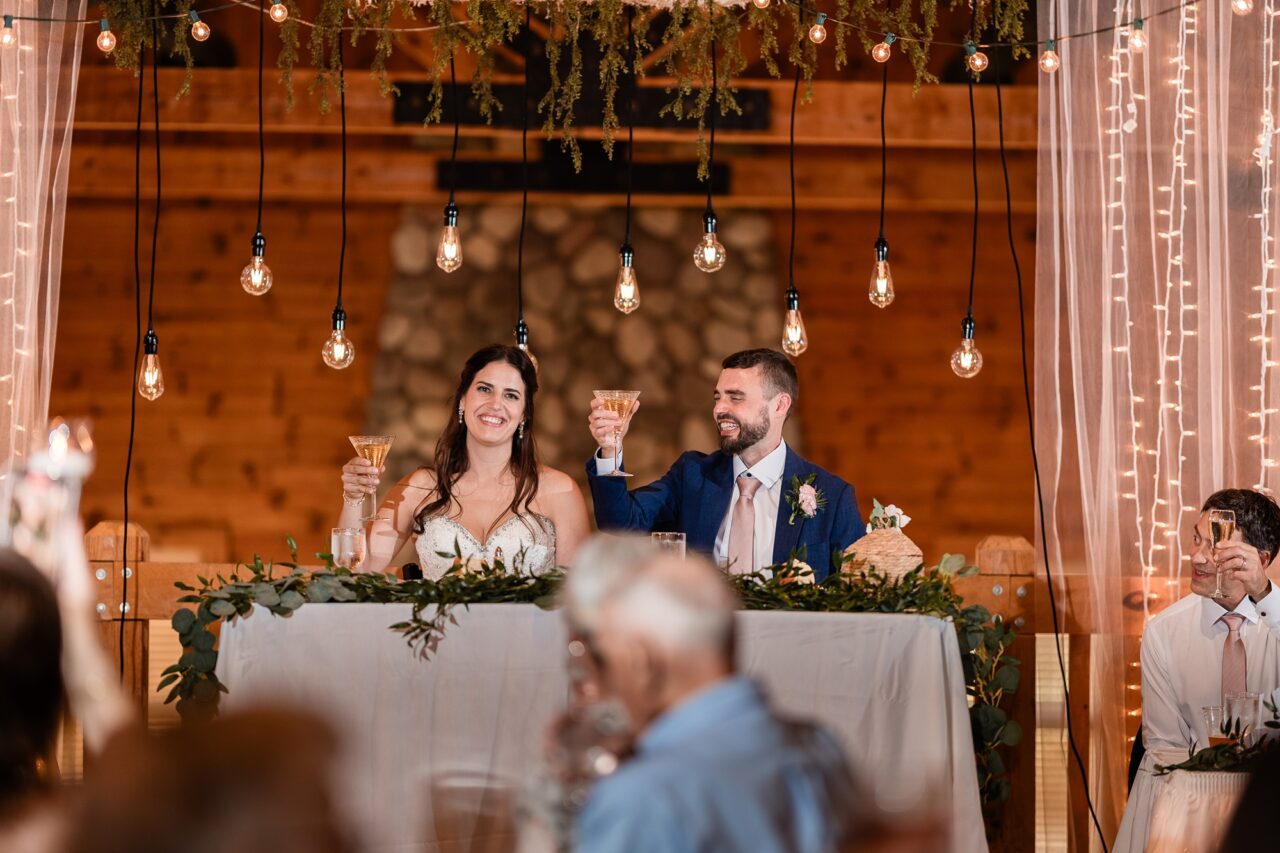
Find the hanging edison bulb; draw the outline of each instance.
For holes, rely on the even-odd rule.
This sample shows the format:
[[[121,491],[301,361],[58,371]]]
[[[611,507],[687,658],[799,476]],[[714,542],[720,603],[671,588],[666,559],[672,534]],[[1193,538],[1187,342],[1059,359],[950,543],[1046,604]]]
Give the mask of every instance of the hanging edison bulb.
[[[8,47],[16,44],[17,40],[16,32],[13,25],[13,15],[6,13],[3,17],[3,27],[0,31],[0,46]]]
[[[965,48],[967,57],[966,61],[970,70],[975,73],[980,73],[986,69],[989,64],[989,60],[986,54],[978,50],[976,45],[971,41],[967,43]]]
[[[886,63],[891,57],[891,45],[895,42],[897,37],[894,33],[887,33],[882,41],[873,47],[871,53],[874,60],[879,63]]]
[[[772,0],[751,0],[756,8],[763,9],[768,8]]]
[[[1047,41],[1045,50],[1041,55],[1039,61],[1039,66],[1044,73],[1052,74],[1058,71],[1061,65],[1061,61],[1055,49],[1056,45],[1055,40],[1051,39]]]
[[[250,263],[243,268],[240,278],[241,287],[249,294],[257,296],[267,293],[273,285],[273,274],[264,261],[265,245],[265,238],[261,232],[256,232],[252,241],[252,258]]]
[[[799,298],[798,293],[793,286],[787,291],[786,302],[786,312],[782,340],[782,348],[789,356],[798,356],[807,350],[808,345],[807,334],[799,306]]]
[[[463,257],[460,235],[457,227],[458,217],[458,208],[451,200],[444,210],[444,224],[437,250],[436,262],[439,268],[445,272],[450,273],[456,270],[462,265]]]
[[[148,400],[153,401],[160,397],[164,391],[164,385],[163,376],[158,354],[158,339],[154,331],[149,329],[144,339],[144,354],[138,377],[137,386],[139,394]]]
[[[876,259],[870,279],[868,294],[869,301],[878,308],[885,308],[894,301],[895,295],[892,276],[888,259],[889,245],[881,236],[875,244],[875,253]]]
[[[288,7],[284,3],[276,2],[271,5],[269,11],[269,15],[274,22],[281,23],[288,19],[289,15]]]
[[[1232,0],[1231,5],[1232,12],[1240,17],[1251,13],[1254,5],[1252,0]]]
[[[104,53],[108,54],[112,52],[116,46],[117,42],[116,36],[111,32],[108,19],[103,17],[100,21],[100,32],[96,40],[97,47]]]
[[[709,209],[704,215],[704,233],[693,253],[694,262],[697,268],[707,273],[713,273],[722,268],[726,260],[726,254],[724,246],[718,241],[716,234],[717,221],[714,212]]]
[[[1140,18],[1136,18],[1133,22],[1130,32],[1128,42],[1128,46],[1133,53],[1142,53],[1147,46],[1148,42],[1144,28],[1144,21]]]
[[[194,8],[189,11],[189,17],[192,22],[190,30],[192,38],[201,42],[205,41],[211,36],[211,29],[208,24],[201,20],[198,13]]]
[[[962,342],[953,353],[951,357],[951,368],[956,375],[966,379],[975,377],[980,371],[983,365],[983,359],[982,355],[974,343],[975,323],[972,316],[967,316],[962,322]]]
[[[630,314],[640,306],[640,290],[633,266],[634,256],[633,248],[628,244],[623,244],[619,251],[620,264],[616,282],[614,297],[614,306],[624,314]]]
[[[322,357],[326,365],[335,369],[343,369],[351,365],[354,360],[355,354],[354,346],[345,335],[345,311],[340,307],[335,307],[332,316],[332,331],[322,350]]]
[[[821,44],[826,40],[827,32],[824,25],[827,15],[824,13],[818,12],[816,21],[809,30],[808,35],[810,40],[815,44]]]

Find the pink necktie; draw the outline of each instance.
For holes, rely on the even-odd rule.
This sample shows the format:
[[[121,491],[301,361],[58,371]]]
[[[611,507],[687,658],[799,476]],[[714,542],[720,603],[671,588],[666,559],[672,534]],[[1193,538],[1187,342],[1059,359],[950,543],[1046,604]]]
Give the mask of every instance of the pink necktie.
[[[754,536],[755,516],[753,498],[756,491],[761,485],[761,481],[744,472],[737,480],[739,494],[733,509],[728,551],[729,571],[735,574],[742,574],[754,571]]]
[[[1247,681],[1246,676],[1247,670],[1246,651],[1240,635],[1240,629],[1245,617],[1237,613],[1228,613],[1219,618],[1228,627],[1229,633],[1225,641],[1223,650],[1221,683],[1224,704],[1228,695],[1246,692]]]

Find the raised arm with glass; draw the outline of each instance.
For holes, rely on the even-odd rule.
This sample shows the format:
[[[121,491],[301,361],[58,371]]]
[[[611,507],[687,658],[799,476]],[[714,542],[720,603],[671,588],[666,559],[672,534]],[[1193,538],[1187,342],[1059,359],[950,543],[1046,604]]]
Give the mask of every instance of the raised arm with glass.
[[[628,477],[633,476],[621,469],[622,433],[641,392],[634,390],[594,390],[594,396],[602,402],[606,410],[615,413],[619,419],[614,429],[613,440],[613,470],[599,476]]]
[[[1234,534],[1236,526],[1236,520],[1233,510],[1211,509],[1209,513],[1209,519],[1212,542],[1214,546],[1230,540]],[[1223,598],[1225,594],[1222,588],[1222,577],[1223,569],[1215,559],[1216,582],[1215,589],[1211,596],[1215,599]]]
[[[394,440],[394,436],[388,435],[353,435],[348,437],[358,455],[373,465],[375,469],[381,469]],[[361,504],[362,508],[361,521],[368,522],[375,517],[377,508],[376,491],[376,486],[367,493]]]

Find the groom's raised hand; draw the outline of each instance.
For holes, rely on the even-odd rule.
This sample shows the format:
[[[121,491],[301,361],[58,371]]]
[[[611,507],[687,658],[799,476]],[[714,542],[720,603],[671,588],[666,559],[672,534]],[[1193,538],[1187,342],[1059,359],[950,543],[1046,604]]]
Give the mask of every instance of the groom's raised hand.
[[[633,403],[627,416],[623,418],[616,413],[606,409],[603,400],[593,397],[588,420],[590,430],[602,453],[606,455],[613,453],[615,441],[625,438],[630,421],[640,406],[639,399]]]

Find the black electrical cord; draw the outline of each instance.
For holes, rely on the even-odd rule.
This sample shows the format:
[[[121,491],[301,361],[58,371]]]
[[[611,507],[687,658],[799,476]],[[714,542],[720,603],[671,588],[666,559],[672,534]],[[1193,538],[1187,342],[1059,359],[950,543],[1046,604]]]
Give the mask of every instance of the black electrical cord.
[[[878,242],[884,242],[884,231],[887,167],[886,118],[887,87],[888,83],[888,63],[884,62],[882,66],[882,96],[880,108],[881,163],[882,168],[879,216],[879,233]]]
[[[339,75],[341,138],[341,199],[340,204],[341,236],[337,294],[335,313],[342,313],[342,301],[347,235],[347,121],[345,105],[345,70],[343,36],[339,33],[337,54]]]
[[[712,17],[714,13],[714,0],[710,0],[709,5],[708,20],[711,27],[710,49],[711,71],[711,93],[708,105],[708,117],[707,122],[709,130],[708,164],[707,175],[707,197],[706,216],[714,216],[712,198],[715,158],[716,115],[718,110],[718,81],[715,32]]]
[[[628,48],[628,58],[629,92],[627,113],[628,131],[626,198],[624,238],[624,246],[631,246],[631,230],[634,151],[634,131],[637,93],[637,81],[635,71],[635,47],[633,31],[634,6],[629,5],[627,21]]]
[[[262,231],[263,206],[265,175],[265,144],[263,92],[265,42],[266,0],[260,0],[264,11],[259,17],[259,32],[258,83],[258,135],[260,159],[259,180],[257,206],[257,222],[255,233],[259,235]]]
[[[528,113],[530,62],[530,43],[532,36],[530,25],[530,4],[525,3],[525,24],[523,36],[524,76],[521,105],[522,133],[522,197],[517,259],[517,339],[518,343],[527,345],[527,327],[525,322],[523,296],[523,250],[526,225],[529,181],[527,144],[528,130]]]
[[[1036,438],[1027,341],[1023,281],[1014,238],[1011,193],[1004,137],[1003,114],[999,64],[1000,51],[996,49],[994,71],[997,108],[999,149],[1004,180],[1008,239],[1017,285],[1023,388],[1037,501],[1038,523],[1041,536],[1043,568],[1049,597],[1049,608],[1052,620],[1055,650],[1063,688],[1065,718],[1069,747],[1081,777],[1087,807],[1104,852],[1109,850],[1091,796],[1088,777],[1082,756],[1074,739],[1069,696],[1069,683],[1060,641],[1061,632],[1047,543],[1048,537]]]
[[[970,275],[968,290],[968,305],[966,313],[966,318],[972,318],[973,313],[974,293],[976,273],[976,257],[978,245],[979,215],[978,152],[976,137],[976,115],[974,103],[973,80],[972,74],[967,74],[969,108],[971,124],[973,203],[972,245]]]
[[[796,65],[790,116],[789,155],[790,206],[791,222],[788,269],[789,280],[788,299],[798,293],[795,285],[794,266],[796,248],[797,216],[797,210],[795,176],[795,122],[798,97],[798,90],[801,78],[801,66]]]
[[[453,51],[451,51],[449,60],[454,126],[450,164],[450,188],[448,208],[453,208],[455,201],[455,193],[457,181],[457,158],[460,130],[460,115],[458,93],[457,89],[455,64]]]

